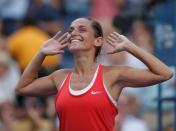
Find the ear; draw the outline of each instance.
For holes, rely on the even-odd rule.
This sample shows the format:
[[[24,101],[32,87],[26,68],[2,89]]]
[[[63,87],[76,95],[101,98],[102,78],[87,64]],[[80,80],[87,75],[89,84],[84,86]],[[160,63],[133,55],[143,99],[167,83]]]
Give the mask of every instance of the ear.
[[[98,37],[95,39],[94,46],[99,47],[97,46],[102,46],[103,42],[103,37]]]

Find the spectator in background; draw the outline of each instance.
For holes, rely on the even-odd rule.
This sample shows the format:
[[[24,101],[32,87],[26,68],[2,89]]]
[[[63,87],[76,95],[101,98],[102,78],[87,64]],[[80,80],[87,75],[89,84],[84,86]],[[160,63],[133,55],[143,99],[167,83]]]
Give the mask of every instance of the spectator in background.
[[[16,102],[15,99],[15,87],[20,77],[20,72],[18,67],[14,61],[12,59],[8,53],[8,52],[0,50],[0,104],[6,102],[4,101]]]
[[[75,19],[81,17],[89,16],[90,15],[90,11],[91,5],[92,0],[74,0],[74,2],[71,0],[64,0],[63,2],[64,8],[66,15],[65,20],[66,24],[65,27],[67,28],[69,27],[69,23]]]
[[[153,40],[152,35],[148,26],[145,22],[140,19],[134,19],[131,25],[131,30],[130,30],[128,35],[129,35],[130,40],[134,42],[137,46],[150,53],[153,54],[154,51],[153,46]],[[141,102],[146,104],[143,104],[143,108],[150,107],[148,106],[153,106],[153,100],[157,93],[157,89],[155,85],[151,86],[153,87],[147,88],[139,88],[132,90],[130,89],[132,88],[127,88],[124,90],[131,94],[137,95],[140,98]],[[147,68],[143,62],[142,62],[138,59],[132,55],[126,52],[125,57],[124,65],[129,66],[135,68],[143,69]]]
[[[115,131],[149,131],[148,127],[145,121],[141,118],[140,117],[140,110],[139,101],[137,97],[136,96],[125,93],[121,93],[123,94],[121,95],[118,102],[119,106],[119,116],[116,117],[116,122]]]
[[[14,106],[14,104],[8,101],[5,102],[0,105],[0,131],[54,131],[54,127],[52,122],[48,119],[43,117],[44,109],[45,109],[40,102],[35,99],[31,98],[27,98],[25,101],[26,108],[25,106],[25,108],[18,105],[19,106]]]
[[[13,61],[8,51],[8,47],[7,46],[8,44],[6,39],[2,33],[3,28],[3,24],[4,23],[0,22],[0,105],[5,102],[7,101],[12,102],[16,102],[15,97],[15,93],[14,89],[20,77],[20,71],[18,66],[14,60]]]
[[[121,12],[125,3],[125,0],[91,0],[93,1],[92,3],[91,14],[90,16],[98,20],[101,24],[104,29],[104,35],[106,36],[110,33],[114,31],[114,27],[112,25],[112,19],[115,15],[119,15]]]
[[[39,28],[36,24],[36,20],[32,17],[29,15],[23,20],[23,24],[22,27],[9,37],[9,48],[10,52],[15,59],[16,59],[20,66],[21,70],[25,70],[24,69],[28,63],[32,58],[36,52],[41,46],[43,42],[47,40],[49,37],[46,33],[39,29]],[[46,61],[44,61],[42,70],[41,71],[42,75],[52,71],[52,69],[55,69],[58,65],[60,60],[60,56],[56,55],[57,56],[51,56],[46,59]]]
[[[32,125],[29,119],[25,113],[24,113],[25,111],[22,112],[22,108],[20,111],[21,111],[19,116],[18,109],[14,104],[10,102],[7,101],[3,103],[0,106],[0,131],[33,131],[32,129]]]
[[[7,40],[3,33],[3,29],[4,27],[3,22],[4,21],[0,20],[0,51],[7,51],[8,50],[7,47]]]
[[[10,35],[16,30],[19,23],[24,17],[26,15],[28,7],[29,7],[30,1],[31,0],[0,0],[0,19],[2,19],[4,28],[3,29],[3,33],[5,36],[9,36]]]
[[[8,101],[1,103],[0,108],[0,131],[14,131],[13,128],[14,125],[16,121],[15,111],[15,107],[14,104]]]
[[[63,0],[44,0],[49,3],[51,4],[49,5],[51,5],[57,9],[61,12],[63,13]]]
[[[147,6],[148,9],[150,9],[155,6],[160,4],[165,3],[169,1],[174,1],[172,0],[150,0]]]
[[[43,131],[41,130],[49,131],[53,131],[54,129],[54,125],[50,119],[46,116],[46,108],[43,106],[45,106],[39,99],[31,97],[27,97],[25,101],[26,109],[26,110],[31,121],[32,131]]]
[[[108,19],[113,17],[114,15],[119,14],[120,14],[121,10],[121,8],[122,8],[125,1],[123,0],[107,0],[109,1],[105,0],[92,0],[91,16],[98,19]]]
[[[58,30],[62,30],[63,28],[63,18],[61,9],[56,5],[54,6],[52,1],[51,0],[47,2],[46,2],[43,0],[32,0],[32,3],[28,11],[29,11],[30,14],[36,19],[37,23],[41,29],[42,29],[47,32],[50,36],[53,36]]]
[[[123,13],[130,15],[134,15],[142,17],[148,14],[145,13],[149,13],[147,11],[147,6],[151,0],[126,0],[125,5],[124,3]]]
[[[130,39],[138,46],[148,52],[152,54],[153,54],[153,41],[151,33],[145,23],[141,20],[135,20],[132,24],[131,31],[129,35]],[[138,68],[146,68],[146,66],[142,62],[137,59],[132,55],[128,53],[126,55],[125,65]]]
[[[139,19],[135,20],[132,24],[132,28],[131,33],[132,37],[132,41],[136,42],[137,45],[142,48],[148,52],[152,53],[153,55],[153,39],[151,31],[149,27],[150,26],[146,24],[148,23],[145,23],[142,19]]]
[[[117,15],[115,15],[112,19],[112,24],[115,29],[118,30],[119,33],[122,34],[128,35],[129,32],[131,28],[132,24],[133,21],[135,17],[130,15],[126,15],[122,13],[123,14]]]
[[[1,19],[0,20],[0,36],[3,36],[2,31],[3,33],[3,23]]]
[[[8,51],[8,47],[6,38],[4,38],[4,37],[0,35],[0,51]]]
[[[164,130],[165,131],[174,131],[174,125],[172,124],[170,124],[166,126]]]

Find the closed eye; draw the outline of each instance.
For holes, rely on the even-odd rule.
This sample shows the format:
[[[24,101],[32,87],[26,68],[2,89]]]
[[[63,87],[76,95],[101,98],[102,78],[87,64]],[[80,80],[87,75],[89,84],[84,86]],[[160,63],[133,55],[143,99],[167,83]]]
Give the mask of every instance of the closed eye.
[[[72,33],[73,29],[73,27],[72,27],[70,28],[69,28],[68,32],[69,34]]]
[[[81,33],[88,31],[86,30],[88,29],[84,26],[79,26],[78,29],[74,28],[75,27],[70,27],[68,31],[68,33],[72,33],[75,29],[76,30]]]
[[[86,31],[88,30],[84,27],[80,27],[79,30],[81,32]]]

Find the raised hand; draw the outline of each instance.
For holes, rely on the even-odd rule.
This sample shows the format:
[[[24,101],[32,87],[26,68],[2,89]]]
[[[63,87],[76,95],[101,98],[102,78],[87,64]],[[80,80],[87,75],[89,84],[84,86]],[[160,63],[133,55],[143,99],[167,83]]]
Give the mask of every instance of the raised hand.
[[[63,50],[67,45],[68,47],[68,43],[67,43],[70,37],[68,33],[63,33],[65,34],[61,35],[61,31],[59,31],[56,35],[44,43],[40,50],[42,54],[47,55],[54,55],[63,53],[65,51]]]
[[[113,50],[109,51],[108,50],[108,54],[113,54],[118,52],[125,51],[125,47],[131,45],[135,45],[130,41],[125,37],[126,36],[121,35],[116,32],[111,33],[108,37],[107,36],[106,42],[112,46],[113,48]]]

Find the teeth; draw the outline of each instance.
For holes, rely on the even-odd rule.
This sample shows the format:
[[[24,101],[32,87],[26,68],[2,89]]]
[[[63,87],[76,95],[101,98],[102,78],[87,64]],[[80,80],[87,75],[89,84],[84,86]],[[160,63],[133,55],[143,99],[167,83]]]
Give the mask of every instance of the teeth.
[[[81,40],[71,40],[71,42],[79,42]]]

